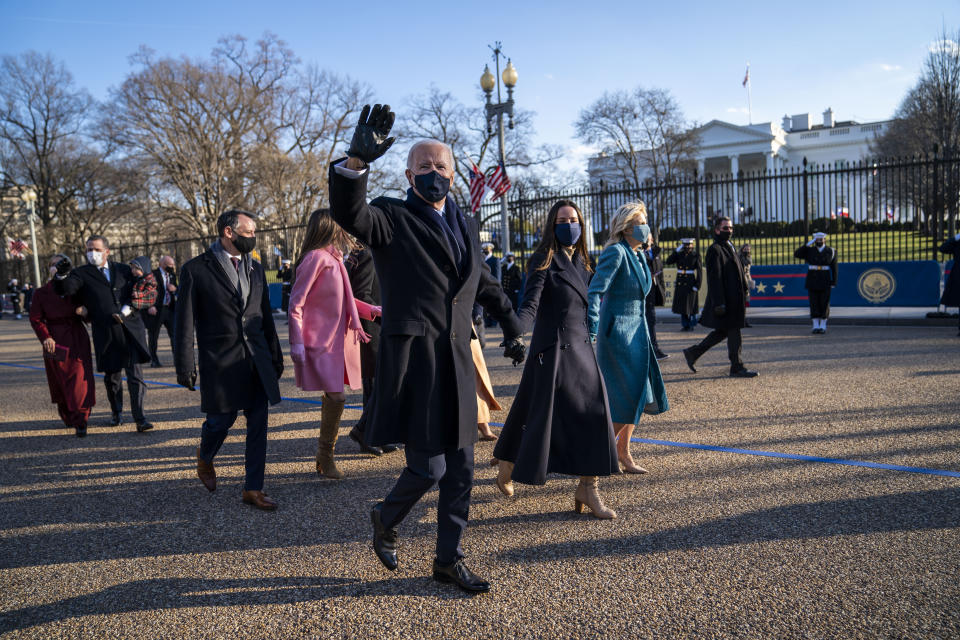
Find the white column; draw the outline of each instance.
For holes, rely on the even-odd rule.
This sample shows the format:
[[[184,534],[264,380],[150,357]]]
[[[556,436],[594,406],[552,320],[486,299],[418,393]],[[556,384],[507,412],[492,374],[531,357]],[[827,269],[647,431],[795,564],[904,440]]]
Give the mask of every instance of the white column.
[[[740,222],[738,214],[739,212],[739,193],[737,179],[739,171],[739,155],[729,155],[731,171],[733,181],[732,186],[733,211],[726,213],[736,225]]]

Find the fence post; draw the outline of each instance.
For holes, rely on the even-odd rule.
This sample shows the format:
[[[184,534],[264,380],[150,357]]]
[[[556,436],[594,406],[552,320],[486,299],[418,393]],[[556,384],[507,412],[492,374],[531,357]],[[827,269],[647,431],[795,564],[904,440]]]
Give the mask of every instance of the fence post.
[[[805,156],[802,161],[803,167],[802,179],[803,203],[804,225],[805,242],[809,241],[810,231],[810,215],[808,195],[808,164],[807,159]]]

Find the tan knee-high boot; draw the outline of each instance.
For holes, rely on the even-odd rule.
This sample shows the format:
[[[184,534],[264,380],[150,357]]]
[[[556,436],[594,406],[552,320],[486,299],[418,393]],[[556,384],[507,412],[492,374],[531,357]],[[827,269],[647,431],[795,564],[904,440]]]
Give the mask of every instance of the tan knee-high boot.
[[[594,476],[585,476],[580,478],[579,484],[575,493],[575,509],[577,513],[582,513],[584,504],[590,509],[594,517],[601,519],[614,519],[617,515],[615,511],[606,507],[603,502],[599,494],[598,482],[598,478]]]
[[[498,474],[496,480],[497,488],[506,496],[511,498],[514,494],[514,485],[511,476],[514,467],[514,463],[502,460],[498,461]]]
[[[318,474],[332,479],[340,479],[345,476],[337,467],[334,460],[334,449],[338,434],[340,420],[345,404],[344,400],[336,401],[325,395],[322,403],[320,435],[318,439],[318,448],[316,456],[316,469]]]

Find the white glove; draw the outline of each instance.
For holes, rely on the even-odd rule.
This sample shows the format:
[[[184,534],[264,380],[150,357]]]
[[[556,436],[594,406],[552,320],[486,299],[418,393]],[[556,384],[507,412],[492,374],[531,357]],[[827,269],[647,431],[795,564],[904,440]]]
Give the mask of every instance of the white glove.
[[[121,314],[125,317],[129,316],[133,312],[132,308],[128,305],[123,305],[121,308]]]
[[[305,346],[302,344],[290,344],[291,352],[291,358],[295,363],[299,363],[301,364],[305,362]]]
[[[677,252],[681,252],[683,248],[683,244],[681,244],[677,246],[675,251]]]
[[[698,288],[693,286],[692,291],[697,292],[698,290]]]
[[[954,238],[955,240],[960,241],[960,232],[959,234],[958,232]]]
[[[813,246],[816,240],[812,239],[806,243],[806,246],[809,247]]]

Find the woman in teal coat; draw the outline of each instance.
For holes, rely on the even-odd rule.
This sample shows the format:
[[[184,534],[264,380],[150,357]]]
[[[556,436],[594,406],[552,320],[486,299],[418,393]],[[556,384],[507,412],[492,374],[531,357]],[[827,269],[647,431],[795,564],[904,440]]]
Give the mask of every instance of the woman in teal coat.
[[[651,344],[645,317],[645,298],[652,285],[651,274],[640,252],[651,243],[645,205],[641,201],[622,205],[610,222],[610,237],[599,259],[596,272],[590,284],[588,294],[588,331],[597,344],[597,358],[608,394],[610,411],[617,440],[617,456],[625,472],[632,473],[646,473],[645,469],[635,464],[629,449],[631,436],[643,413],[658,414],[669,409],[662,375]]]

